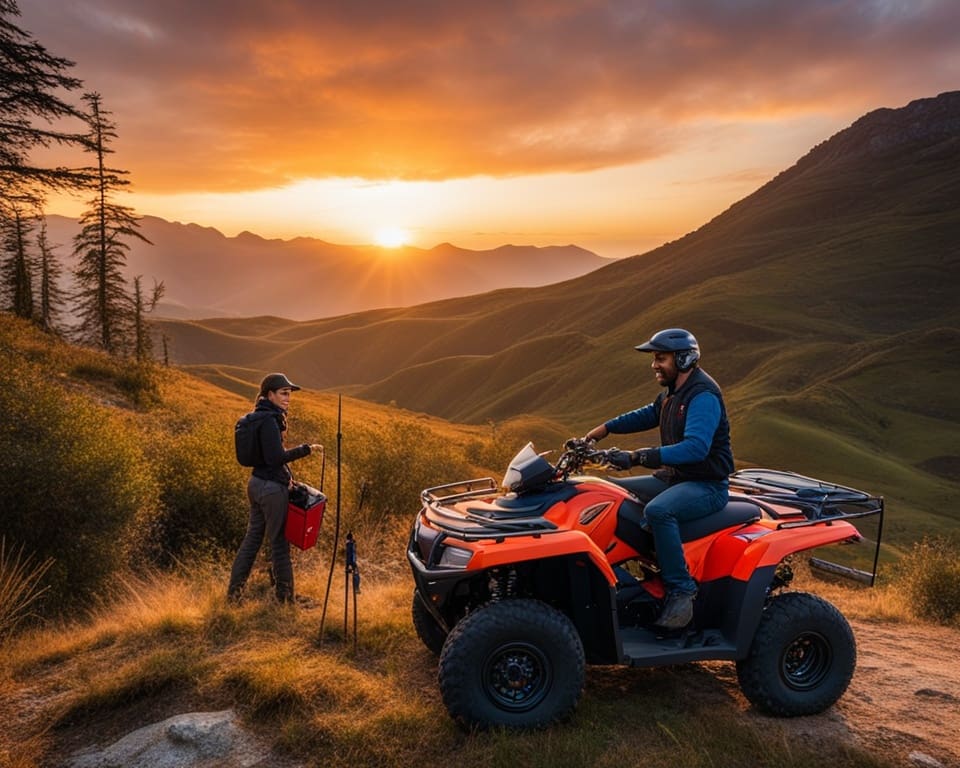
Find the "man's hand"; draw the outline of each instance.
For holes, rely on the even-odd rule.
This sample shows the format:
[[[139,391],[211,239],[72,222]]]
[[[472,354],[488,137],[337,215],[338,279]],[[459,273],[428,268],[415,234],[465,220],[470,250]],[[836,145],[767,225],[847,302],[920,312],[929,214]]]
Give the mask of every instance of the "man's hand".
[[[612,449],[606,453],[607,463],[619,470],[627,470],[633,466],[638,465],[653,469],[661,467],[660,448],[645,448],[633,451],[627,451]]]
[[[628,451],[612,449],[606,453],[606,459],[609,464],[616,469],[621,470],[627,470],[633,466],[632,453]]]

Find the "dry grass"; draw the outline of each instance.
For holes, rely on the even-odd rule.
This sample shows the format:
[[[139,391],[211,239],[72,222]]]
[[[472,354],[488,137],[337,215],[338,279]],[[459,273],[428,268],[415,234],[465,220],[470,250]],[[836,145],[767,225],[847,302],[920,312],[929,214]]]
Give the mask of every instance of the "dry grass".
[[[582,704],[570,724],[540,732],[466,734],[455,728],[438,697],[435,660],[414,636],[409,618],[410,580],[360,560],[364,578],[358,600],[358,630],[354,646],[351,613],[346,637],[343,630],[343,574],[336,568],[322,646],[318,634],[321,611],[275,605],[265,577],[251,580],[250,598],[238,609],[224,601],[225,569],[209,566],[191,577],[163,575],[123,580],[112,597],[75,624],[33,631],[11,643],[0,681],[0,715],[14,721],[17,747],[0,734],[0,760],[16,758],[16,768],[44,765],[77,742],[107,744],[124,733],[177,711],[232,706],[280,754],[310,766],[402,766],[455,761],[459,766],[618,766],[643,760],[645,766],[839,766],[843,768],[876,768],[884,762],[840,742],[813,749],[787,740],[776,721],[758,716],[705,665],[650,670],[591,668]],[[315,551],[298,559],[298,590],[323,598],[328,567]],[[845,611],[895,613],[895,604],[830,585]]]
[[[8,548],[5,537],[0,537],[0,642],[14,631],[24,621],[29,619],[33,614],[33,608],[42,598],[47,589],[42,583],[44,575],[53,563],[52,557],[37,563],[31,554],[24,555],[22,544],[14,551]]]

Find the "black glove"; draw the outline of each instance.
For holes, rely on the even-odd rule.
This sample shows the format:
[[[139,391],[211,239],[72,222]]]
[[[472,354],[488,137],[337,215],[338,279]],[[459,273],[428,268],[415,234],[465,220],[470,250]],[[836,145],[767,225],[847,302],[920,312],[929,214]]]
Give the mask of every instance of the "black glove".
[[[606,455],[607,461],[610,465],[619,470],[626,470],[636,465],[640,465],[652,469],[661,467],[660,448],[646,448],[633,451],[626,451],[615,449],[608,451]]]
[[[574,437],[569,439],[565,442],[565,448],[568,450],[575,450],[581,448],[588,448],[593,446],[595,441],[591,439]]]
[[[658,468],[662,466],[659,447],[654,447],[650,448],[644,448],[631,452],[632,465],[639,465],[653,469]]]
[[[632,456],[632,452],[616,449],[612,449],[606,452],[606,462],[616,469],[621,470],[626,470],[633,466]]]

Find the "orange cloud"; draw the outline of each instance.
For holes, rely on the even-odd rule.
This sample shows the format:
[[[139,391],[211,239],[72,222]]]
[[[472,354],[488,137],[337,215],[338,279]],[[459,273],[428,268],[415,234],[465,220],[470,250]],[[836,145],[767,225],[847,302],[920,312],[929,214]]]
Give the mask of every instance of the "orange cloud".
[[[960,72],[955,41],[960,25],[960,5],[952,0],[774,3],[745,0],[741,2],[630,3],[619,0],[525,0],[517,2],[355,0],[350,4],[263,0],[169,0],[89,0],[81,4],[33,0],[23,3],[23,23],[51,52],[73,59],[88,88],[101,92],[118,125],[117,163],[129,169],[138,192],[229,191],[282,185],[303,178],[341,177],[435,179],[591,170],[639,162],[677,151],[707,125],[838,110],[855,114],[879,106],[894,106],[956,86]]]

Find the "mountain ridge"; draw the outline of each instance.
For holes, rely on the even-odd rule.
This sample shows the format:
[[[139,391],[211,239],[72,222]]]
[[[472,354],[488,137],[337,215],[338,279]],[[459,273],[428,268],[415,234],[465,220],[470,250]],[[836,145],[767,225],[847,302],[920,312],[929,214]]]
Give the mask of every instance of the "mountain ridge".
[[[152,244],[131,240],[124,273],[129,280],[136,275],[165,282],[166,292],[157,314],[168,318],[187,319],[273,315],[300,320],[351,313],[372,308],[407,306],[438,299],[478,293],[507,286],[535,286],[556,282],[591,271],[611,261],[578,246],[509,246],[475,251],[445,243],[426,250],[410,246],[393,249],[335,244],[316,238],[269,239],[246,230],[231,238],[213,227],[164,220],[155,216],[142,216],[140,231]],[[80,225],[66,216],[48,215],[48,239],[63,246],[71,243]],[[72,257],[61,257],[68,269],[72,267]]]

